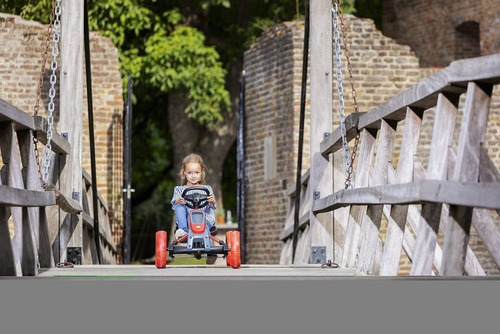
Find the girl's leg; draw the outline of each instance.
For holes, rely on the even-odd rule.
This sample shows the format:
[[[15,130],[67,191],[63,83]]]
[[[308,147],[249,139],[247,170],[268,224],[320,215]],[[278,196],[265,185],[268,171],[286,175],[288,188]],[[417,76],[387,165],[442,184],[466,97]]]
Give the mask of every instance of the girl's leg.
[[[186,206],[184,205],[177,205],[175,208],[175,214],[178,227],[186,232],[188,232],[188,226],[187,221],[188,211]]]

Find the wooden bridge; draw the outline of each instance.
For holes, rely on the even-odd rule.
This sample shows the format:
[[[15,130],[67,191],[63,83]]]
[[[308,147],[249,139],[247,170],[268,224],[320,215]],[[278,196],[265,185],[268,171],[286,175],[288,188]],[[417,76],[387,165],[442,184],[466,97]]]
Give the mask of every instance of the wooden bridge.
[[[486,275],[468,244],[471,223],[475,226],[496,264],[500,267],[500,232],[495,220],[500,212],[500,175],[482,145],[487,127],[493,86],[500,83],[500,54],[454,62],[441,72],[366,113],[353,113],[346,118],[347,139],[351,141],[360,133],[360,144],[353,189],[344,189],[346,174],[341,150],[342,140],[340,127],[332,132],[332,54],[324,51],[324,45],[331,45],[331,20],[328,2],[311,3],[313,40],[311,47],[311,168],[302,178],[300,220],[296,227],[293,220],[295,190],[289,191],[289,213],[281,237],[284,242],[280,266],[244,266],[239,270],[223,267],[172,267],[162,270],[149,266],[132,266],[116,265],[117,249],[112,239],[105,201],[99,193],[93,194],[90,175],[83,170],[77,177],[69,177],[74,170],[82,171],[80,159],[71,157],[81,140],[81,132],[72,132],[79,140],[67,140],[55,132],[52,138],[53,155],[49,183],[56,187],[43,190],[40,184],[33,144],[34,132],[43,145],[47,140],[47,120],[38,116],[32,117],[0,98],[0,146],[3,165],[0,174],[0,275],[19,276],[182,276],[231,277],[252,276],[331,277],[341,275],[397,275],[402,248],[412,262],[411,275],[470,276]],[[428,109],[436,107],[432,140],[427,166],[417,157],[422,118]],[[462,94],[466,95],[458,146],[453,148],[453,135],[458,122],[458,104]],[[80,253],[84,265],[71,268],[56,268],[56,264],[68,261],[68,250]],[[63,111],[82,99],[70,88],[62,85]],[[311,247],[339,265],[338,269],[321,267],[314,258],[311,263]],[[404,121],[404,132],[401,147],[395,147],[396,128]],[[98,197],[99,230],[94,229],[93,200]],[[380,239],[380,227],[383,216],[389,222],[385,241]],[[437,245],[438,231],[444,231],[445,239],[443,250]],[[294,262],[292,260],[294,235],[299,239]],[[391,161],[395,151],[399,151],[397,168],[393,168]],[[75,183],[81,190],[81,198],[74,196]],[[80,115],[71,122],[81,122],[81,109]],[[71,55],[63,54],[62,59],[71,59]]]

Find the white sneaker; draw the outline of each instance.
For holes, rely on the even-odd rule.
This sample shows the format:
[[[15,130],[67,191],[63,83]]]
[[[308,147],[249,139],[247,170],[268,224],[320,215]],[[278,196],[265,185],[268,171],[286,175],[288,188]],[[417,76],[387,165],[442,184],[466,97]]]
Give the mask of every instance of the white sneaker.
[[[175,233],[176,240],[177,239],[178,239],[187,234],[187,232],[185,232],[185,231],[181,229],[177,229]]]

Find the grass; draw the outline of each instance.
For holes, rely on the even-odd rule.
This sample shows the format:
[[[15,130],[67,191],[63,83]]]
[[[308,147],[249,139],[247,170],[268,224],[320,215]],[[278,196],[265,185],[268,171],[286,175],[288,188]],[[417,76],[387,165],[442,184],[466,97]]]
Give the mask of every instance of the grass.
[[[168,264],[177,265],[206,265],[206,260],[203,256],[200,260],[198,260],[192,256],[188,256],[186,255],[182,256],[180,255],[176,255],[175,259],[172,261],[168,262]]]

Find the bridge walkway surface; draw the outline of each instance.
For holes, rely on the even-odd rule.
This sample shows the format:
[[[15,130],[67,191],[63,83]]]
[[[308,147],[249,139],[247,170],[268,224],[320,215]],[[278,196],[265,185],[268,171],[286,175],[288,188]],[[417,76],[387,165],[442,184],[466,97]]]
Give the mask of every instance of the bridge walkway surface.
[[[340,276],[343,277],[355,276],[355,269],[323,268],[319,265],[247,265],[243,264],[240,268],[234,269],[230,267],[219,265],[171,265],[161,269],[156,268],[154,265],[76,265],[72,268],[58,268],[40,269],[38,277],[156,277],[164,279],[177,279],[181,278],[198,279],[260,279],[265,278],[292,279],[296,278],[303,279],[318,279],[336,277]]]

